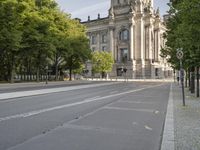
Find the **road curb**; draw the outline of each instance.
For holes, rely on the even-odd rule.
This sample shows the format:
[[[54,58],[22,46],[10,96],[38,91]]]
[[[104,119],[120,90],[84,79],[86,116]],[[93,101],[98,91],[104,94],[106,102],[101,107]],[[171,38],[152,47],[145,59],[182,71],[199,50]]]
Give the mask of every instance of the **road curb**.
[[[167,109],[167,112],[165,122],[163,134],[163,137],[161,146],[161,150],[173,150],[175,149],[175,145],[174,130],[174,118],[173,101],[173,91],[172,82],[171,84],[169,98]]]

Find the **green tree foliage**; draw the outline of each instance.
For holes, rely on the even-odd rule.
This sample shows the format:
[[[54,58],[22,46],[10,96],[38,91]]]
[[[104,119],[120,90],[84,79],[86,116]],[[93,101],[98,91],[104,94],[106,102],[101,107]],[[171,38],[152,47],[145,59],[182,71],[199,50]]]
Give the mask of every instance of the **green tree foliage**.
[[[197,77],[199,76],[200,56],[200,16],[199,18],[200,10],[200,1],[198,0],[173,0],[170,4],[170,18],[167,24],[168,31],[167,31],[165,36],[167,40],[166,45],[166,47],[162,49],[162,55],[163,57],[167,57],[169,62],[170,62],[175,69],[179,69],[179,61],[176,57],[176,55],[177,49],[182,48],[184,54],[183,63],[184,68],[187,72],[191,72],[187,75],[189,76],[191,75],[190,85],[192,94],[194,91],[194,75],[195,77],[194,72],[196,66],[197,73]],[[199,84],[198,77],[197,79],[197,84]],[[198,88],[197,91],[199,91]]]
[[[26,54],[26,61],[30,64],[29,62],[33,62],[32,64],[36,71],[37,77],[37,81],[39,81],[39,75],[41,70],[44,70],[45,66],[49,64],[48,63],[47,61],[49,57],[51,57],[53,51],[54,51],[55,47],[52,42],[52,38],[50,32],[51,23],[50,20],[52,12],[56,9],[56,5],[54,5],[53,1],[44,1],[37,2],[31,6],[33,7],[29,9],[33,11],[31,11],[27,12],[26,17],[25,15],[23,26],[24,24],[23,40],[22,45],[23,43],[23,49],[21,50],[22,54]]]
[[[49,66],[50,69],[53,69],[57,79],[58,74],[58,70],[63,71],[65,69],[69,69],[72,71],[74,69],[78,69],[82,63],[90,58],[90,52],[87,38],[85,34],[85,27],[76,20],[70,18],[70,15],[63,12],[58,8],[57,3],[53,0],[0,0],[0,62],[0,80],[13,80],[14,73],[20,74],[37,75],[37,81],[39,81],[39,76],[45,73],[46,66]]]
[[[92,67],[93,73],[101,73],[102,75],[104,74],[112,71],[112,69],[114,62],[113,58],[111,53],[102,51],[103,52],[94,52],[92,55]]]
[[[200,16],[199,18],[200,10],[200,1],[198,0],[175,0],[170,3],[170,18],[167,24],[168,31],[166,33],[165,38],[167,39],[166,46],[162,51],[162,56],[168,56],[169,63],[170,62],[176,68],[180,67],[179,66],[178,60],[176,57],[176,52],[178,48],[183,48],[184,56],[184,60],[183,58],[185,68],[191,67],[191,66],[195,65],[199,65],[200,61],[200,52],[199,48],[200,44]]]
[[[66,63],[66,69],[69,69],[70,79],[71,81],[72,79],[72,71],[75,70],[79,69],[84,62],[90,59],[91,55],[91,50],[89,48],[89,44],[88,40],[84,34],[83,26],[79,26],[79,28],[73,32],[72,33],[69,39],[69,52],[65,55],[64,59]],[[77,24],[75,21],[75,29]],[[81,30],[83,31],[78,31],[78,29]],[[72,29],[74,29],[73,27]]]
[[[16,65],[18,53],[21,46],[20,43],[21,43],[22,29],[22,25],[24,9],[22,5],[18,4],[17,0],[1,0],[0,3],[0,55],[0,67],[1,69],[0,78],[11,79],[9,80],[13,81],[13,76]]]

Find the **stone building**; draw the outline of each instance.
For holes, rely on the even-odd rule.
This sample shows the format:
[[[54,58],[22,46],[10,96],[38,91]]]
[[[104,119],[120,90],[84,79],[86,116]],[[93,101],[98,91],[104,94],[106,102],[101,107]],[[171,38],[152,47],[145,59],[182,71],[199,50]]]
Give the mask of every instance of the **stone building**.
[[[111,0],[111,5],[108,17],[102,18],[98,14],[98,18],[94,20],[90,20],[90,18],[88,15],[88,20],[81,23],[87,26],[87,31],[88,37],[90,40],[90,46],[93,51],[110,51],[114,57],[115,63],[113,67],[113,71],[109,74],[110,77],[123,76],[122,68],[127,68],[126,76],[129,78],[163,78],[171,76],[172,72],[170,67],[166,60],[160,57],[160,52],[161,48],[165,45],[165,41],[162,34],[166,31],[166,28],[160,17],[159,12],[159,8],[156,12],[153,8],[153,0]]]

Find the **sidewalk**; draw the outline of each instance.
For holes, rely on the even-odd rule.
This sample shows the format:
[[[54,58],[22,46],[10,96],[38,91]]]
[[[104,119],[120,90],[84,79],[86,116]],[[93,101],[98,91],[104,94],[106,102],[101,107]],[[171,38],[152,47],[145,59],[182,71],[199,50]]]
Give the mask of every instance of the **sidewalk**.
[[[186,107],[183,107],[182,104],[182,96],[181,89],[177,84],[173,84],[173,94],[174,114],[174,126],[175,146],[175,150],[200,150],[200,98],[197,98],[188,91],[188,89],[185,89],[186,103]]]

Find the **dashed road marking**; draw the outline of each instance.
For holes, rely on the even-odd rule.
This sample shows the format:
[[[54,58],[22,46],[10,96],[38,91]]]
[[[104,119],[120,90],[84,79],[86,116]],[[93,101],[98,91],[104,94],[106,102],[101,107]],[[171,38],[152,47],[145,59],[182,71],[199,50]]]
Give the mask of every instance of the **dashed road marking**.
[[[158,114],[161,113],[157,110],[153,112],[156,114]]]
[[[145,129],[149,130],[150,131],[154,130],[150,127],[146,125],[145,124]]]

